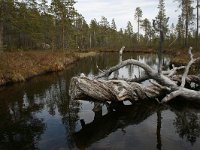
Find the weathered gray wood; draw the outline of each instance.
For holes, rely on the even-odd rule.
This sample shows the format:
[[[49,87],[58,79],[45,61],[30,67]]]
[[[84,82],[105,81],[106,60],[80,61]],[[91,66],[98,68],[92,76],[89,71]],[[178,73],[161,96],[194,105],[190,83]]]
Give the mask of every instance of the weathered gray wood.
[[[169,101],[178,96],[180,96],[188,100],[199,102],[200,102],[200,91],[196,91],[185,88],[181,88],[183,87],[179,88],[179,89],[172,92],[164,97],[161,101],[161,103],[165,103]]]
[[[135,101],[147,99],[151,99],[159,97],[163,95],[163,93],[166,93],[168,89],[166,87],[154,85],[146,86],[143,85],[135,82],[128,82],[121,80],[97,80],[95,79],[93,80],[86,77],[74,77],[71,79],[70,88],[70,93],[69,93],[72,99],[79,100],[85,100],[89,99],[103,102],[108,101],[125,101],[123,100]]]
[[[192,51],[192,47],[190,47],[189,50],[190,59],[191,59],[185,69],[185,71],[182,77],[182,80],[181,87],[184,87],[185,86],[186,78],[188,74],[190,68],[193,63],[199,59],[194,59],[193,56]]]
[[[193,82],[200,85],[200,77],[192,75],[188,75],[189,69],[191,66],[197,59],[193,59],[193,56],[190,49],[189,51],[191,59],[187,66],[175,67],[171,70],[167,71],[162,71],[161,74],[146,64],[139,62],[138,60],[130,59],[123,61],[107,70],[101,71],[101,75],[95,76],[92,80],[82,75],[79,77],[72,77],[70,85],[70,95],[72,99],[100,101],[100,102],[113,101],[121,101],[128,100],[132,102],[135,101],[147,99],[156,99],[161,97],[165,97],[159,102],[161,103],[165,103],[169,101],[178,96],[181,96],[188,99],[194,99],[200,102],[200,91],[191,90],[186,88],[184,84],[189,84],[189,85]],[[118,70],[127,65],[135,65],[145,70],[146,75],[142,76],[141,78],[129,79],[108,79],[111,73]],[[146,86],[140,83],[142,80],[147,80],[151,78],[150,85]],[[183,75],[175,75],[177,72],[177,70],[184,69],[185,67],[185,71]]]

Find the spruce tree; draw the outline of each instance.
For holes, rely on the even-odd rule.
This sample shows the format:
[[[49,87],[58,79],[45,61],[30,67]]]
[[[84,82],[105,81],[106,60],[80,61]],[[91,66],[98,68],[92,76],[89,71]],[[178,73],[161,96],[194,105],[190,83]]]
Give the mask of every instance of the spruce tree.
[[[135,10],[135,19],[137,20],[138,26],[138,42],[140,39],[140,35],[139,30],[140,32],[139,28],[140,30],[140,24],[143,13],[142,15],[142,11],[140,7],[137,7]]]
[[[181,8],[181,15],[184,21],[185,31],[185,37],[184,46],[187,47],[188,47],[188,42],[189,28],[190,24],[191,26],[192,21],[194,18],[193,9],[192,5],[193,1],[191,0],[175,0],[178,1],[179,5],[179,8]]]
[[[165,34],[167,33],[169,29],[168,24],[169,17],[166,17],[166,13],[164,0],[159,0],[159,4],[158,7],[159,11],[157,16],[156,17],[156,21],[158,25],[158,27],[164,31],[164,35]]]

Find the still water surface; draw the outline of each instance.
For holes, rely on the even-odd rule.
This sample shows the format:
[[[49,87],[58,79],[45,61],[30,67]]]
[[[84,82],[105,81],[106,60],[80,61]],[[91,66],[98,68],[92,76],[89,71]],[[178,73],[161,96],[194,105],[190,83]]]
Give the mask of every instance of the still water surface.
[[[96,68],[96,63],[102,70],[119,63],[119,58],[118,54],[112,53],[102,53],[100,55],[82,60],[71,66],[63,72],[55,73],[35,78],[25,83],[18,84],[0,89],[0,149],[39,149],[43,150],[66,149],[115,149],[120,150],[124,149],[149,150],[161,149],[165,150],[172,149],[181,150],[185,149],[192,150],[190,149],[200,150],[200,104],[195,104],[187,103],[177,99],[178,102],[173,102],[165,106],[161,106],[151,101],[139,102],[132,105],[127,105],[112,112],[108,112],[105,106],[97,112],[93,112],[94,103],[85,101],[71,101],[68,94],[70,79],[74,76],[78,75],[83,72],[90,77],[99,72]],[[155,54],[141,54],[125,53],[122,59],[134,58],[146,63],[155,69],[157,61]],[[143,74],[143,70],[131,65],[123,68],[112,74],[112,76],[127,77],[139,76]],[[170,59],[166,57],[164,62],[167,67]]]

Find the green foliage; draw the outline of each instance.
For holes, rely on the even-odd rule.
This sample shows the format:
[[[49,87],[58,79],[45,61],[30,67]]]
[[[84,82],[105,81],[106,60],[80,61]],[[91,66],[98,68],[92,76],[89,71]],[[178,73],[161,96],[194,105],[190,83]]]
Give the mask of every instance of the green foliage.
[[[189,43],[189,26],[193,24],[193,22],[192,22],[194,19],[193,8],[192,6],[193,0],[175,0],[179,2],[179,8],[181,8],[182,12],[181,11],[181,16],[184,21],[184,34],[185,32],[184,39],[184,46],[187,47]]]
[[[133,27],[130,21],[127,24],[127,28],[118,30],[114,18],[110,22],[104,15],[99,22],[94,19],[88,24],[80,13],[75,10],[74,6],[76,2],[75,0],[50,0],[52,1],[44,0],[0,0],[0,52],[3,49],[11,50],[43,49],[60,49],[64,50],[77,49],[84,50],[89,48],[94,49],[110,49],[115,50],[120,49],[124,44],[128,49],[141,48],[155,48],[157,44],[157,36],[152,28],[151,21],[146,18],[142,19],[142,10],[140,7],[136,7],[134,16],[138,24],[137,23],[138,30],[136,34],[133,30]],[[165,43],[166,48],[171,42],[175,41],[173,46],[178,47],[182,47],[189,43],[190,45],[195,44],[193,39],[196,38],[197,42],[199,36],[194,27],[193,20],[194,16],[192,7],[194,2],[190,0],[175,0],[179,2],[182,13],[178,19],[178,23],[169,29],[168,22],[168,18],[166,17],[164,0],[160,0],[158,5],[159,11],[157,17],[156,16],[157,21],[164,25],[164,29],[166,34]],[[140,29],[144,30],[144,34],[140,34]]]
[[[156,20],[158,23],[159,28],[164,30],[164,32],[166,35],[169,30],[168,23],[169,18],[167,16],[166,18],[166,13],[164,0],[159,0],[159,4],[158,7],[159,11],[157,17],[156,15]]]
[[[138,43],[140,40],[140,33],[139,32],[141,19],[142,17],[142,11],[140,7],[137,7],[135,10],[135,19],[137,20],[138,26]]]
[[[146,18],[143,20],[142,19],[141,26],[143,28],[144,32],[144,39],[143,39],[145,43],[145,45],[149,47],[150,45],[151,47],[152,40],[154,36],[155,38],[155,33],[152,26],[150,21]]]

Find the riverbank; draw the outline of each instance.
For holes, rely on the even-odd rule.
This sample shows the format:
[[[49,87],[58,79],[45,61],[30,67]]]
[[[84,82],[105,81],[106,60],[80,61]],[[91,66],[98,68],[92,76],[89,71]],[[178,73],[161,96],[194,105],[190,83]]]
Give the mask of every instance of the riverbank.
[[[78,52],[68,53],[64,52],[36,51],[29,51],[25,52],[21,51],[22,52],[11,52],[1,53],[0,56],[0,86],[5,85],[12,84],[18,82],[22,82],[30,79],[36,76],[47,73],[60,71],[65,69],[65,67],[83,58],[96,55],[98,53],[94,52],[88,52],[82,53]]]
[[[164,50],[164,54],[165,54],[169,55],[171,59],[171,63],[179,66],[180,65],[188,65],[186,64],[190,61],[190,57],[188,53],[188,49],[166,49]],[[137,49],[136,48],[132,49],[125,48],[124,53],[129,53],[127,52],[136,53],[155,53],[156,55],[157,51],[157,50],[153,48]],[[97,51],[102,52],[119,52],[120,49],[97,49]],[[194,56],[194,58],[200,57],[200,51],[199,51],[196,49],[195,48],[192,52]],[[195,63],[198,64],[200,63],[200,62],[199,60],[198,62]],[[95,51],[93,50],[91,49],[91,51]]]
[[[0,86],[4,85],[11,84],[18,82],[22,82],[30,79],[36,76],[41,75],[46,73],[55,72],[63,70],[69,65],[83,58],[96,55],[99,52],[117,52],[120,50],[108,50],[110,49],[104,50],[104,51],[100,49],[96,50],[92,50],[84,52],[66,52],[36,51],[30,51],[12,52],[0,53]],[[164,52],[171,56],[171,63],[177,65],[186,65],[188,62],[190,58],[188,54],[187,50],[170,50]],[[141,50],[131,50],[125,49],[125,52],[129,52],[152,53],[156,53],[156,51],[151,49]],[[200,52],[196,51],[193,52],[195,58],[200,56]],[[200,61],[196,63],[198,63],[199,65]]]
[[[166,54],[170,56],[171,62],[171,63],[179,66],[180,65],[188,65],[186,64],[190,61],[190,57],[188,53],[188,49],[164,49],[164,54]],[[133,49],[125,48],[124,53],[130,53],[128,52],[135,53],[155,53],[155,54],[157,53],[157,49],[153,48],[141,48],[139,49],[135,48]],[[112,47],[112,49],[106,48],[97,48],[95,49],[88,49],[89,51],[104,52],[108,52],[119,53],[120,48],[113,49]],[[194,58],[200,57],[200,51],[199,51],[196,49],[195,48],[192,52],[194,56]],[[200,62],[200,61],[199,61],[194,64],[199,64]]]
[[[150,48],[125,48],[124,52],[130,52],[145,53],[156,53],[156,49]],[[104,52],[111,52],[115,53],[120,51],[120,48],[94,48],[96,49],[90,48],[92,49],[88,49],[84,51],[89,51]]]
[[[171,51],[167,51],[167,53],[170,57],[171,58],[171,62],[172,64],[181,65],[187,65],[190,60],[190,55],[188,54],[188,50],[169,50]],[[200,51],[192,51],[194,59],[195,58],[200,57]],[[194,64],[199,64],[200,62],[200,61],[198,61]]]

